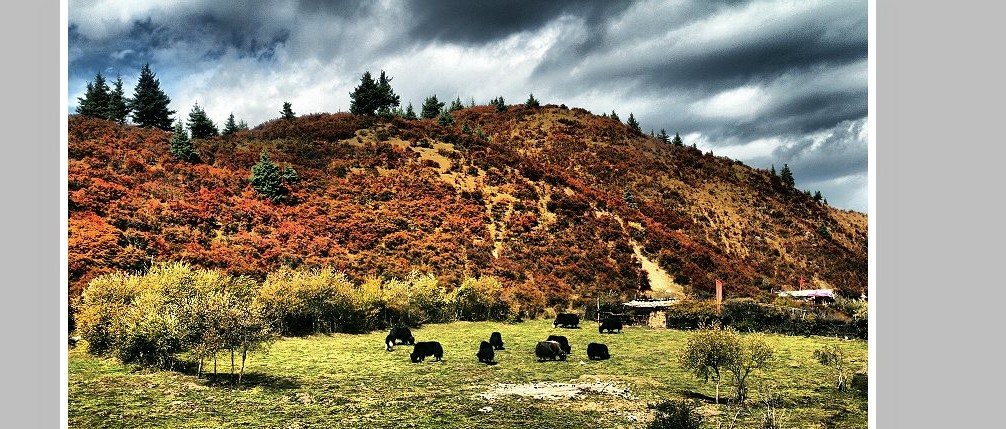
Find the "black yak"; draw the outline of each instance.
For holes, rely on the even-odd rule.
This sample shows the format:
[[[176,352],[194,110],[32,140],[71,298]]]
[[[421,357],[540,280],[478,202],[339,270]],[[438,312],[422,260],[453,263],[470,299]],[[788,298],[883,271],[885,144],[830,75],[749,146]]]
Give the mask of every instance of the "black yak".
[[[595,343],[588,343],[587,350],[587,355],[590,360],[602,360],[609,359],[610,357],[608,349],[605,344]]]
[[[392,327],[385,341],[387,351],[391,351],[394,345],[401,343],[402,344],[415,345],[415,340],[410,329],[406,327]]]
[[[567,353],[564,351],[559,343],[554,341],[544,341],[537,343],[535,353],[539,362],[547,360],[554,360],[558,359],[564,361],[566,360]]]
[[[611,333],[615,331],[621,332],[622,328],[622,323],[620,319],[614,318],[609,318],[602,321],[598,328],[599,333],[604,333],[604,331]]]
[[[494,351],[493,347],[490,343],[486,341],[482,341],[480,344],[479,350],[476,355],[480,363],[492,364],[494,357]]]
[[[505,350],[503,341],[500,332],[493,332],[490,337],[489,342],[492,346],[494,350]]]
[[[443,349],[440,343],[435,341],[429,341],[427,342],[419,342],[414,344],[414,349],[410,356],[411,361],[414,363],[422,362],[427,356],[433,356],[437,362],[443,358]]]
[[[553,341],[558,343],[563,351],[567,354],[571,353],[571,348],[569,344],[568,340],[565,336],[551,335],[545,341]]]
[[[554,327],[573,328],[578,327],[579,323],[579,316],[575,314],[569,313],[561,313],[557,315],[553,324]]]

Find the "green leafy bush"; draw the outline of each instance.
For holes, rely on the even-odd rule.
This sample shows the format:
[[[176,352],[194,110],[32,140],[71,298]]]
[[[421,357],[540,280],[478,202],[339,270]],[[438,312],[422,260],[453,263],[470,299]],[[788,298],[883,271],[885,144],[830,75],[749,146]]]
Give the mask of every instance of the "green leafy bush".
[[[654,410],[654,418],[648,426],[651,429],[697,429],[701,427],[704,418],[696,412],[698,405],[695,401],[682,401],[666,401],[656,405],[651,405],[650,408]]]

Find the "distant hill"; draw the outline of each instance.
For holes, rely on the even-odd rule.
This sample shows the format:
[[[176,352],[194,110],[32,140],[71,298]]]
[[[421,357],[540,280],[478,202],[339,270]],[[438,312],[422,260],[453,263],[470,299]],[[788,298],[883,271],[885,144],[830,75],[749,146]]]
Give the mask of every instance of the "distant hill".
[[[403,277],[413,270],[434,273],[450,285],[466,275],[493,275],[506,282],[532,283],[556,304],[605,293],[691,294],[709,297],[716,277],[724,281],[727,296],[750,296],[796,285],[802,276],[811,287],[832,287],[846,296],[859,296],[867,287],[867,215],[822,205],[765,171],[688,147],[676,147],[634,132],[618,121],[582,110],[550,105],[539,108],[512,106],[504,113],[484,105],[453,112],[456,124],[446,128],[431,120],[384,119],[340,114],[322,114],[269,122],[235,135],[195,141],[200,163],[177,162],[169,152],[170,133],[74,115],[69,118],[69,273],[71,297],[76,297],[91,278],[116,269],[141,270],[154,261],[181,260],[260,278],[281,265],[333,265],[359,281],[369,276]],[[264,149],[277,164],[295,168],[301,180],[291,185],[291,200],[277,204],[259,196],[249,183],[250,171]]]

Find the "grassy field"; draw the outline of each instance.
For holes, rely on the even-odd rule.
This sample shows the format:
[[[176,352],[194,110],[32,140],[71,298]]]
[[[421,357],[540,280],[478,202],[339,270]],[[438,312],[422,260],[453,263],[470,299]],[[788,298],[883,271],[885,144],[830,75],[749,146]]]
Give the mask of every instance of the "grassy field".
[[[598,335],[596,323],[584,322],[581,329],[553,329],[550,321],[533,321],[517,324],[455,322],[413,330],[417,341],[439,340],[445,348],[444,361],[413,364],[409,361],[410,346],[399,346],[392,352],[383,351],[384,331],[359,335],[341,334],[283,339],[274,343],[268,352],[250,356],[243,385],[236,387],[228,376],[198,378],[193,374],[141,369],[89,355],[81,345],[69,351],[69,426],[85,428],[124,427],[166,428],[197,427],[313,428],[318,427],[352,427],[525,428],[528,422],[552,421],[559,427],[643,427],[650,417],[646,404],[677,398],[713,396],[714,386],[682,370],[676,361],[689,332],[629,327],[621,334]],[[832,374],[811,357],[814,350],[825,344],[838,343],[852,355],[858,368],[867,366],[867,342],[831,338],[770,335],[766,337],[776,354],[771,369],[751,375],[751,407],[742,413],[743,427],[753,427],[761,415],[760,400],[770,382],[782,402],[784,427],[826,427],[851,428],[867,426],[867,398],[834,390]],[[488,399],[480,395],[504,385],[519,385],[532,383],[578,383],[607,387],[607,392],[588,392],[571,399],[546,399],[498,394]],[[537,363],[533,353],[535,343],[553,332],[568,337],[573,348],[569,361]],[[476,362],[478,343],[497,330],[502,333],[507,349],[496,353],[498,364],[489,366]],[[585,347],[591,340],[608,344],[613,359],[596,362],[586,360]],[[700,409],[710,427],[727,412],[726,406],[706,403]],[[221,356],[218,371],[229,372],[229,359]],[[733,384],[724,382],[722,396],[731,396]]]

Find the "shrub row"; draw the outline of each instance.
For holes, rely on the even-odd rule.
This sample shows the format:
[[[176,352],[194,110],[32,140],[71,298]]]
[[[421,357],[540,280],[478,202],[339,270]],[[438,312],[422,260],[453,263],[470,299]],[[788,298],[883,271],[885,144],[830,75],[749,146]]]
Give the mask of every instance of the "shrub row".
[[[154,266],[144,274],[113,273],[98,277],[89,283],[78,305],[76,319],[78,334],[87,341],[89,352],[100,355],[112,355],[125,362],[170,368],[176,365],[179,353],[187,352],[201,363],[205,359],[226,351],[240,354],[243,363],[247,353],[259,348],[273,338],[272,330],[262,316],[256,281],[243,277],[233,277],[216,271],[195,269],[185,264],[174,263]]]
[[[667,310],[667,327],[678,329],[695,329],[715,322],[727,326],[731,326],[741,331],[753,331],[772,332],[793,335],[816,335],[852,337],[866,339],[868,330],[868,318],[865,301],[840,300],[830,307],[814,306],[804,308],[796,302],[779,302],[772,304],[762,303],[750,298],[726,299],[722,305],[722,310],[719,314],[713,301],[681,300]]]
[[[90,282],[77,305],[77,332],[88,342],[89,352],[100,355],[112,355],[126,362],[172,367],[180,353],[188,352],[201,361],[225,351],[238,352],[243,356],[277,334],[288,335],[339,332],[364,332],[396,325],[417,326],[426,323],[442,323],[456,320],[479,321],[511,321],[542,315],[547,304],[544,294],[527,282],[507,287],[493,277],[466,278],[456,287],[448,289],[434,275],[413,273],[402,279],[370,279],[360,284],[353,284],[345,274],[329,268],[283,268],[269,274],[261,284],[245,277],[233,277],[214,270],[201,270],[182,263],[156,265],[142,274],[114,273],[98,277]]]

